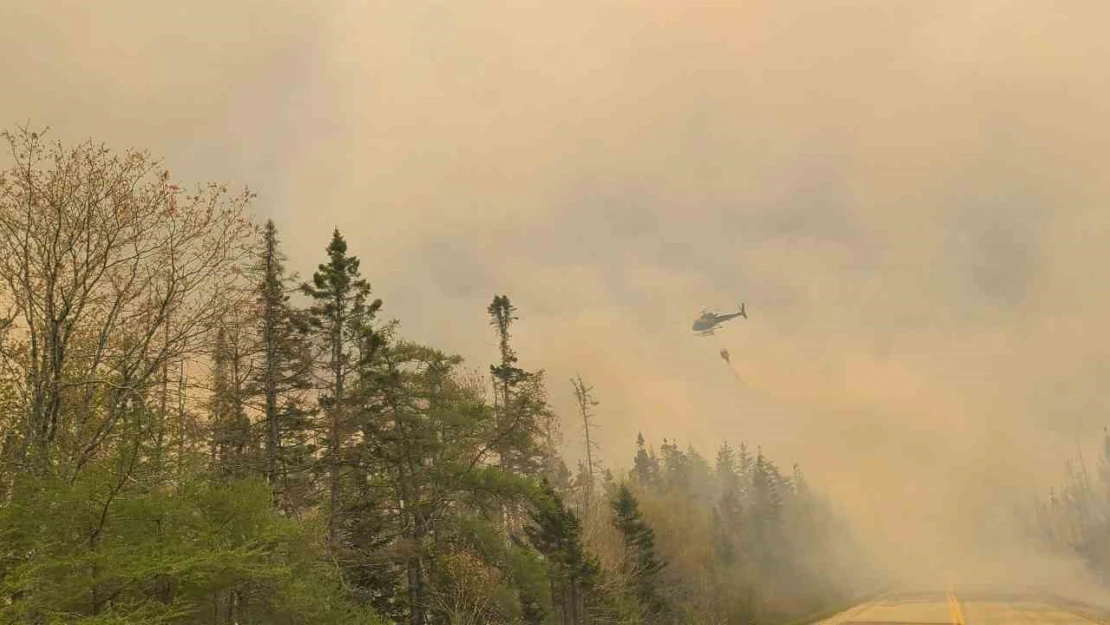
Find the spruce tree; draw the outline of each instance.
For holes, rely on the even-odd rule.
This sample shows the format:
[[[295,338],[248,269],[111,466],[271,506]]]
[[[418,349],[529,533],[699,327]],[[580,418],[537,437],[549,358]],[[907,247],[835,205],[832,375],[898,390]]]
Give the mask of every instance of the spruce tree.
[[[675,493],[688,494],[690,487],[691,458],[678,447],[677,441],[673,440],[669,442],[665,437],[660,449],[662,469],[662,484]]]
[[[633,474],[637,483],[641,486],[646,487],[651,486],[655,484],[658,476],[658,463],[655,457],[645,447],[645,440],[641,432],[637,434],[637,451],[634,460]]]
[[[495,329],[498,338],[500,358],[499,363],[490,366],[495,388],[495,409],[498,427],[493,444],[500,466],[504,469],[530,475],[537,475],[542,467],[543,451],[537,440],[542,434],[542,420],[547,414],[546,396],[541,372],[530,373],[517,366],[518,358],[511,344],[510,328],[517,319],[515,307],[507,295],[495,295],[487,310],[491,318],[490,323]]]
[[[781,520],[782,504],[781,479],[774,464],[764,456],[760,448],[757,455],[753,471],[753,502],[763,527],[775,526]]]
[[[286,273],[284,255],[280,252],[278,234],[274,221],[268,220],[264,228],[259,254],[252,271],[257,305],[257,329],[260,341],[259,363],[252,380],[252,392],[262,396],[265,443],[264,475],[274,491],[277,500],[287,505],[307,505],[306,472],[313,450],[310,445],[310,414],[305,405],[304,393],[311,387],[312,347],[309,343],[305,315],[290,304],[290,293],[296,288],[295,277]]]
[[[627,485],[622,484],[612,504],[614,515],[613,523],[622,536],[632,562],[626,562],[626,569],[635,581],[636,592],[642,608],[651,619],[665,612],[666,604],[657,589],[658,577],[666,564],[656,555],[654,530],[645,521],[639,508],[639,502]]]
[[[547,559],[550,566],[553,608],[565,625],[576,625],[587,622],[587,614],[590,598],[600,567],[596,559],[587,553],[582,543],[579,520],[565,505],[550,483],[543,479],[541,486],[541,495],[530,512],[531,524],[524,527],[531,544]]]
[[[740,483],[741,492],[744,497],[749,497],[751,493],[753,468],[753,461],[746,444],[742,442],[739,446],[737,452],[737,466]]]
[[[742,521],[742,495],[740,477],[737,472],[736,456],[734,451],[726,442],[721,445],[717,455],[715,469],[720,492],[717,508],[720,519],[723,524],[730,527],[738,526]]]
[[[718,478],[722,483],[729,482],[737,478],[737,472],[736,453],[726,440],[719,447],[715,461],[715,471]]]
[[[337,528],[341,511],[341,468],[345,443],[351,425],[352,401],[347,395],[350,376],[360,368],[369,356],[363,349],[373,334],[372,321],[381,306],[381,299],[369,300],[371,289],[369,283],[359,275],[359,258],[347,254],[347,243],[336,228],[326,249],[328,261],[319,265],[311,283],[302,284],[302,289],[313,301],[310,311],[310,321],[319,341],[326,347],[325,372],[320,402],[327,419],[327,463],[329,500],[328,515],[328,540],[332,548],[336,546],[338,538]]]

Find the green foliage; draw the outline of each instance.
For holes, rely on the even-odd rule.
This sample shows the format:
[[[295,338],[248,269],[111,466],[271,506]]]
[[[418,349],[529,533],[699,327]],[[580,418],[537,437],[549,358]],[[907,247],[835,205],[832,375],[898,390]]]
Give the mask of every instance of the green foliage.
[[[121,475],[119,464],[97,463],[72,485],[57,479],[22,482],[0,513],[4,549],[0,567],[0,596],[11,598],[11,603],[0,603],[0,622],[147,623],[207,623],[214,612],[233,614],[239,623],[378,623],[346,602],[333,568],[324,566],[313,527],[279,517],[271,507],[271,494],[266,484],[253,478],[216,483],[194,474],[176,486],[145,480],[136,473]]]
[[[347,254],[348,246],[338,229],[335,229],[326,250],[329,261],[320,264],[313,276],[312,282],[303,286],[303,290],[314,301],[310,309],[314,324],[321,326],[327,323],[337,325],[347,321],[358,323],[373,316],[381,307],[381,299],[369,301],[370,285],[360,274],[360,262],[358,258]]]
[[[291,304],[291,293],[295,290],[296,278],[286,273],[284,264],[285,258],[280,250],[277,229],[272,220],[268,220],[264,227],[262,240],[254,262],[250,269],[256,312],[253,322],[258,336],[258,363],[249,379],[248,392],[255,397],[260,397],[265,455],[263,471],[274,490],[277,504],[288,512],[311,505],[312,497],[309,471],[315,450],[312,440],[312,412],[306,393],[312,388],[313,351],[308,330],[308,315]]]
[[[525,371],[515,366],[518,358],[510,343],[510,328],[513,322],[517,320],[515,307],[507,295],[495,295],[487,310],[491,318],[490,324],[495,327],[499,340],[501,359],[499,364],[490,366],[491,373],[496,380],[508,389],[514,388],[526,379],[527,375]]]
[[[655,485],[658,479],[660,470],[658,461],[653,452],[645,448],[645,441],[641,432],[637,436],[637,452],[634,460],[633,477],[638,484],[645,487]]]
[[[492,444],[499,464],[512,471],[530,476],[540,476],[545,466],[543,439],[545,421],[550,418],[542,371],[528,372],[517,366],[518,357],[511,345],[510,326],[517,320],[515,307],[507,295],[495,295],[487,310],[491,318],[490,323],[496,330],[499,343],[500,362],[489,367],[494,384],[494,406],[497,430]]]
[[[613,525],[621,532],[629,557],[625,566],[633,578],[637,595],[647,618],[653,619],[665,612],[667,606],[658,590],[659,577],[666,564],[657,556],[654,530],[648,525],[639,508],[639,502],[627,485],[620,485],[616,497],[611,504],[614,515]]]
[[[552,486],[544,479],[541,495],[534,503],[530,516],[531,524],[524,528],[532,546],[543,555],[550,567],[549,573],[553,590],[558,595],[552,598],[555,612],[560,614],[564,622],[579,623],[585,621],[587,607],[596,582],[600,567],[597,559],[586,552],[582,542],[579,522],[575,514],[568,509]]]
[[[358,376],[373,359],[381,339],[371,325],[382,304],[381,300],[368,301],[371,291],[369,283],[359,275],[359,258],[347,254],[347,243],[336,228],[326,249],[328,261],[319,265],[311,283],[302,284],[302,290],[312,301],[307,317],[325,356],[318,375],[322,382],[317,400],[327,417],[325,462],[327,470],[328,511],[328,544],[334,551],[342,539],[338,530],[345,522],[343,479],[348,443],[353,430],[358,429],[353,415],[360,409],[360,396],[352,391],[360,389]]]

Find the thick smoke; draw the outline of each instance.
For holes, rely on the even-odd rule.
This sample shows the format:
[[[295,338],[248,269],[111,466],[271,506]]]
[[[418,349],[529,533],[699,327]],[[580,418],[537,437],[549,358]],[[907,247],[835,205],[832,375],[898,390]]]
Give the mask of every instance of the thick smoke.
[[[722,439],[759,441],[774,457],[799,462],[898,575],[937,578],[1027,572],[1031,580],[1079,580],[1067,567],[1034,560],[1011,526],[1011,507],[1056,483],[1077,439],[1093,444],[1103,424],[1106,296],[1098,274],[1110,230],[1103,148],[1107,143],[1107,3],[1074,1],[1065,8],[984,0],[931,3],[865,0],[828,5],[798,0],[692,9],[672,2],[585,1],[506,9],[504,3],[424,0],[400,3],[188,3],[173,7],[133,1],[83,6],[57,1],[12,4],[0,26],[1,121],[49,124],[59,139],[94,137],[114,145],[151,148],[186,179],[218,179],[257,190],[261,209],[289,233],[292,265],[310,267],[336,224],[343,229],[387,307],[413,337],[452,347],[480,368],[495,354],[491,339],[475,333],[492,292],[510,292],[521,311],[517,345],[523,362],[559,381],[581,373],[604,399],[598,442],[613,465],[630,460],[637,431],[712,448]],[[687,331],[701,307],[730,308],[745,300],[750,314],[708,341]],[[568,415],[573,401],[569,384],[552,390]],[[716,355],[727,347],[743,386]]]

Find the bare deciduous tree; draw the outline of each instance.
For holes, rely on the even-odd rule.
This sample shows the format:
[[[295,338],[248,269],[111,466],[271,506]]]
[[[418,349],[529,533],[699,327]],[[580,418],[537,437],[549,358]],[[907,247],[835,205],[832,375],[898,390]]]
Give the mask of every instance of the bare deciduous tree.
[[[72,477],[112,439],[120,419],[143,412],[138,409],[168,363],[179,363],[207,341],[201,340],[223,313],[222,290],[237,277],[236,267],[254,230],[244,213],[251,194],[230,195],[225,187],[211,185],[188,192],[173,184],[168,171],[145,152],[116,153],[88,141],[68,149],[25,127],[1,134],[8,143],[14,165],[0,176],[0,299],[6,306],[6,340],[0,351],[0,374],[19,397],[23,411],[14,454],[36,472],[53,469]]]
[[[444,556],[442,566],[447,581],[431,594],[433,606],[441,613],[445,615],[450,623],[461,625],[476,625],[485,623],[504,622],[491,609],[501,577],[500,571],[489,566],[473,554],[466,551],[460,551]]]

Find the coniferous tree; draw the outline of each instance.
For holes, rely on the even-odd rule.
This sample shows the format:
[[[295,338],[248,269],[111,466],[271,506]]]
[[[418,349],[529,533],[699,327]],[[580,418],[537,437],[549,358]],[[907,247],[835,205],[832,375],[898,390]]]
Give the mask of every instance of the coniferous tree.
[[[304,314],[291,305],[290,294],[296,288],[295,277],[286,273],[284,255],[280,252],[277,228],[272,220],[266,220],[258,257],[252,269],[256,303],[256,322],[259,341],[259,361],[252,379],[252,393],[262,397],[262,417],[265,430],[265,448],[264,474],[275,493],[276,498],[284,507],[303,507],[309,505],[307,472],[314,450],[311,445],[311,415],[306,405],[305,392],[311,388],[312,348],[308,340],[308,322]]]
[[[750,496],[752,486],[753,464],[753,460],[748,450],[747,444],[742,442],[739,446],[737,452],[737,467],[740,483],[741,490],[745,497]]]
[[[757,454],[753,470],[753,505],[762,525],[769,526],[776,524],[779,520],[782,506],[782,500],[777,470],[772,463],[765,457],[760,449]]]
[[[495,295],[487,310],[498,338],[500,357],[499,364],[490,366],[494,387],[494,410],[496,430],[488,446],[496,455],[497,465],[504,476],[537,479],[546,473],[549,479],[558,477],[565,472],[552,459],[554,453],[553,438],[544,434],[553,431],[554,415],[548,407],[543,370],[528,372],[517,366],[518,358],[511,344],[510,328],[517,319],[515,307],[507,295]],[[518,532],[524,520],[523,502],[519,499],[509,498],[501,502],[497,512],[502,531],[508,536]]]
[[[637,595],[648,619],[660,618],[667,607],[658,589],[658,578],[665,565],[656,552],[654,531],[643,518],[639,508],[639,502],[627,485],[621,485],[611,505],[614,513],[613,523],[622,536],[629,558],[625,565],[633,577]]]
[[[565,625],[579,625],[588,622],[588,613],[593,589],[599,569],[597,560],[586,552],[581,540],[579,520],[565,505],[553,487],[545,479],[541,486],[541,496],[530,513],[531,524],[524,528],[531,543],[547,560],[550,566],[553,609]]]
[[[662,476],[662,486],[671,492],[689,495],[691,459],[678,447],[677,441],[668,441],[665,437],[660,447],[660,460]]]
[[[326,249],[328,261],[319,265],[311,283],[303,284],[302,289],[313,301],[310,311],[310,320],[319,340],[326,348],[325,373],[319,401],[327,419],[326,456],[329,501],[328,512],[328,542],[334,549],[338,540],[338,528],[342,511],[341,475],[346,444],[356,403],[349,395],[351,378],[369,357],[361,348],[367,345],[373,335],[372,320],[381,307],[381,299],[369,300],[371,289],[369,283],[359,275],[359,258],[347,254],[347,243],[336,228]]]
[[[734,450],[726,442],[721,445],[716,458],[715,472],[719,487],[720,493],[717,510],[721,523],[730,528],[740,528],[743,524],[743,493]],[[730,547],[729,554],[735,556],[735,550]]]
[[[543,423],[548,413],[542,372],[528,372],[517,366],[518,358],[511,344],[510,326],[518,319],[515,307],[507,295],[495,295],[487,310],[491,318],[490,323],[495,329],[499,344],[500,360],[498,364],[489,366],[495,387],[495,411],[497,415],[498,431],[493,444],[500,466],[508,470],[528,475],[537,475],[542,468],[543,449],[538,443],[543,433]]]
[[[637,434],[637,451],[634,462],[633,474],[637,483],[642,486],[650,486],[655,484],[658,478],[659,469],[657,460],[652,452],[645,448],[645,440],[641,432]]]
[[[499,340],[500,363],[489,366],[495,387],[495,405],[500,433],[503,440],[495,441],[499,462],[504,466],[509,464],[511,437],[522,429],[513,410],[514,403],[514,391],[528,377],[524,370],[516,366],[517,356],[511,345],[510,327],[517,318],[514,314],[516,310],[507,295],[495,295],[487,310],[491,317],[490,323],[495,329]]]
[[[454,467],[441,466],[446,446],[462,443],[443,437],[443,419],[450,419],[459,399],[449,376],[462,359],[426,347],[405,342],[390,343],[384,340],[377,349],[377,366],[368,381],[375,386],[376,408],[372,417],[363,421],[370,426],[363,430],[364,447],[368,447],[362,457],[374,456],[379,464],[377,471],[388,485],[396,515],[393,520],[404,543],[403,556],[398,563],[403,572],[403,605],[410,623],[417,625],[425,622],[428,609],[427,571],[436,518],[444,491],[451,493]]]
[[[719,449],[716,457],[714,470],[720,493],[722,499],[734,499],[738,505],[744,495],[742,479],[735,450],[725,441]]]
[[[713,468],[707,459],[692,445],[688,445],[685,455],[687,462],[687,481],[689,485],[689,496],[693,501],[694,505],[700,507],[709,507],[715,499],[717,489],[713,483]]]

